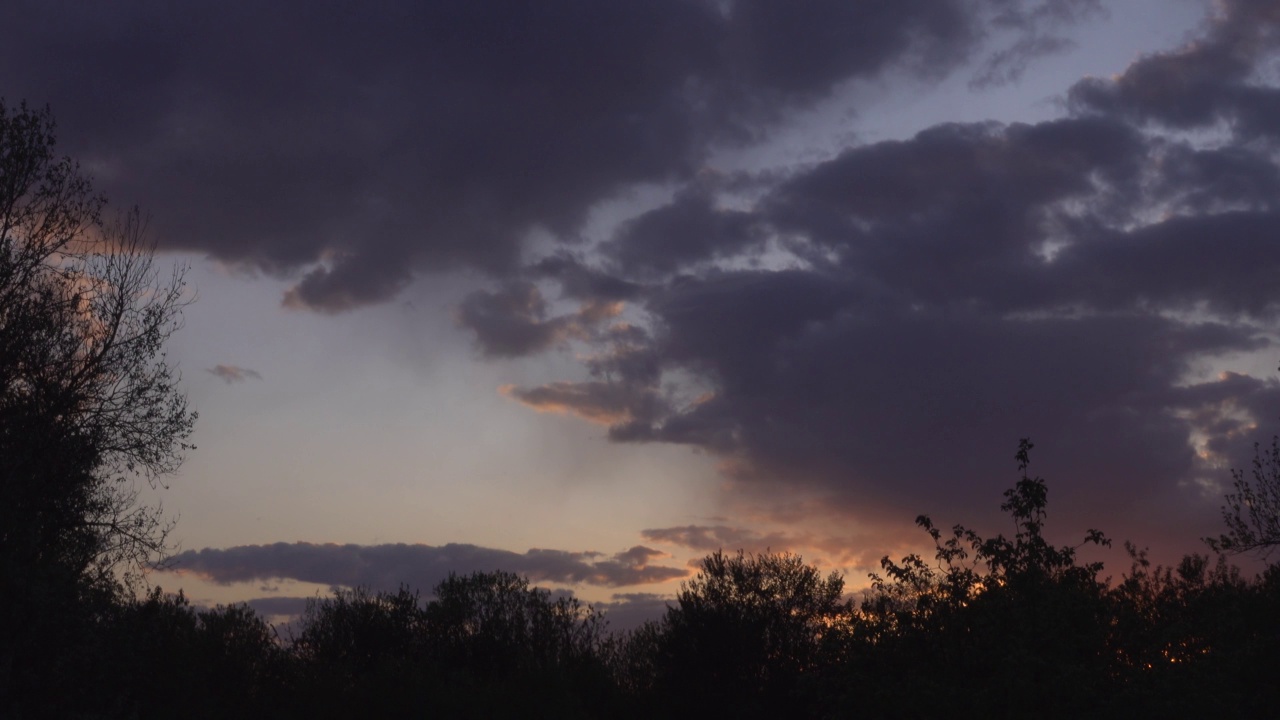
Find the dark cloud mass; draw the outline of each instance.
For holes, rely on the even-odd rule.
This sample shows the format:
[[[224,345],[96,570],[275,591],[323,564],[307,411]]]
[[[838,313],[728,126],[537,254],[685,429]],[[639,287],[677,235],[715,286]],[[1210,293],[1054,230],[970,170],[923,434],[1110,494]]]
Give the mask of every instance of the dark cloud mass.
[[[500,570],[521,574],[534,583],[581,583],[609,587],[659,583],[689,575],[686,569],[649,564],[666,554],[639,545],[610,557],[599,553],[536,549],[519,553],[464,544],[438,546],[395,544],[364,546],[297,542],[186,551],[172,557],[172,571],[194,574],[221,584],[261,580],[286,579],[337,586],[369,588],[375,590],[394,590],[403,583],[427,593],[450,574]]]
[[[691,178],[713,143],[755,138],[790,111],[823,97],[842,81],[904,66],[938,77],[971,52],[982,34],[981,17],[1009,4],[1003,0],[822,0],[796,13],[790,4],[758,0],[667,0],[607,3],[584,0],[392,2],[366,7],[312,3],[186,2],[180,6],[147,0],[87,9],[75,3],[16,0],[0,8],[0,95],[54,106],[64,150],[83,160],[112,197],[151,209],[162,244],[302,278],[285,299],[290,306],[333,312],[390,299],[417,273],[463,266],[503,273],[518,265],[523,235],[536,227],[572,237],[591,205],[637,183]]]
[[[648,282],[640,303],[650,316],[649,333],[626,351],[655,359],[644,374],[511,390],[523,402],[555,404],[611,426],[613,440],[683,443],[714,452],[738,488],[772,497],[803,487],[862,517],[945,508],[970,514],[995,507],[1012,478],[1012,449],[1020,436],[1037,439],[1036,466],[1062,489],[1057,504],[1078,524],[1142,527],[1147,534],[1212,531],[1228,466],[1245,467],[1253,440],[1280,430],[1280,384],[1273,378],[1205,374],[1214,359],[1275,350],[1280,334],[1280,210],[1277,206],[1277,147],[1265,138],[1280,125],[1280,105],[1271,106],[1267,67],[1280,60],[1280,18],[1273,3],[1227,2],[1187,47],[1141,58],[1114,80],[1087,80],[1071,89],[1069,115],[1037,124],[942,124],[907,139],[858,146],[785,177],[753,202],[725,212],[715,191],[684,194],[624,225],[605,247],[602,261],[618,279]],[[711,527],[691,528],[681,536],[650,531],[646,538],[705,548],[735,542]],[[680,372],[707,391],[694,403],[652,402]],[[1191,137],[1171,132],[1217,124],[1230,132]],[[784,252],[786,261],[763,267],[769,252]],[[608,413],[590,413],[608,398]]]
[[[682,194],[672,203],[641,215],[627,222],[605,250],[632,273],[669,273],[698,262],[720,256],[731,256],[763,241],[764,236],[753,224],[753,216],[746,212],[714,208],[714,195],[694,189]]]

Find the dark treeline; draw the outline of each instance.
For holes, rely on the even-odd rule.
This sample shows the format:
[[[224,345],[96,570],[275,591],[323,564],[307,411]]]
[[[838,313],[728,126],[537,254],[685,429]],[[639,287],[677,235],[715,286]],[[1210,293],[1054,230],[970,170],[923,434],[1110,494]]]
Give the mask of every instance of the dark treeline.
[[[1189,555],[1173,568],[1154,567],[1131,546],[1132,567],[1109,583],[1100,564],[1079,562],[1074,547],[1056,547],[1043,539],[1047,485],[1025,474],[1029,442],[1018,453],[1024,473],[1002,506],[1018,528],[1013,537],[984,538],[961,525],[944,532],[923,516],[917,521],[936,543],[935,558],[885,559],[870,589],[857,598],[845,597],[842,577],[823,574],[792,554],[711,554],[662,617],[628,633],[610,633],[600,612],[571,598],[556,598],[512,574],[498,572],[449,577],[426,599],[406,587],[396,592],[343,591],[313,602],[295,631],[282,638],[247,606],[195,609],[181,596],[154,592],[137,600],[83,586],[77,595],[50,597],[10,667],[6,717],[703,717],[1272,717],[1280,700],[1280,568],[1248,580],[1222,556]],[[1083,542],[1107,543],[1102,534],[1090,531]]]

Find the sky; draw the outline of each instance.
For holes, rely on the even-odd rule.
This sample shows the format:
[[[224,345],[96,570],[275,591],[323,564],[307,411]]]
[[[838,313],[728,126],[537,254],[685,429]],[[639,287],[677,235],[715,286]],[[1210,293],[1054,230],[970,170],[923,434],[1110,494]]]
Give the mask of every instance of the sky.
[[[1095,527],[1116,541],[1102,557],[1113,576],[1128,568],[1124,539],[1171,563],[1221,531],[1220,506],[1233,476],[1280,424],[1280,5],[1264,0],[710,0],[483,2],[81,2],[11,0],[0,7],[0,98],[53,109],[61,153],[75,157],[117,208],[143,207],[163,259],[183,265],[194,300],[168,349],[199,418],[185,466],[153,495],[177,521],[173,565],[152,580],[204,604],[247,600],[270,617],[286,617],[331,587],[430,588],[450,572],[504,569],[601,605],[621,627],[656,614],[711,550],[792,551],[862,588],[881,557],[930,551],[916,515],[993,534],[1013,530],[998,505],[1017,478],[1018,439],[1033,439],[1031,471],[1049,482],[1049,537],[1073,544]]]

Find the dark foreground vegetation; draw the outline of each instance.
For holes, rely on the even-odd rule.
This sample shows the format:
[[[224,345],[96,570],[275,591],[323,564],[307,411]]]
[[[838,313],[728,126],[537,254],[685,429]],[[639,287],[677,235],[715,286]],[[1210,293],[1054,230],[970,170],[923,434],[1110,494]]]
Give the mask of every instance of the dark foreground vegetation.
[[[1175,568],[1152,567],[1138,551],[1127,574],[1107,584],[1100,564],[1080,563],[1074,548],[1053,546],[1044,540],[1046,484],[1024,475],[1002,505],[1017,526],[1013,537],[983,538],[960,525],[944,533],[923,517],[917,521],[938,543],[934,559],[883,560],[883,570],[862,598],[845,598],[840,576],[825,576],[793,554],[711,554],[661,618],[629,633],[610,634],[600,613],[572,599],[556,598],[509,573],[483,573],[450,577],[427,600],[407,588],[394,593],[344,592],[313,602],[295,635],[283,638],[243,605],[197,611],[181,596],[153,592],[141,601],[73,582],[40,598],[6,656],[5,717],[476,717],[742,717],[995,718],[1174,717],[1272,718],[1280,700],[1280,568],[1247,580],[1222,557],[1188,556]],[[1091,531],[1085,542],[1107,542]]]
[[[824,576],[793,554],[711,554],[662,617],[632,632],[611,634],[599,612],[572,599],[556,598],[505,572],[450,577],[424,598],[408,587],[392,594],[350,590],[314,602],[295,632],[281,636],[245,606],[194,609],[182,596],[146,591],[139,571],[163,559],[169,527],[159,509],[138,501],[141,484],[156,484],[179,466],[194,421],[162,351],[185,303],[181,275],[156,276],[137,213],[104,222],[103,204],[72,162],[53,153],[53,124],[47,113],[0,104],[0,718],[351,718],[355,717],[760,718],[856,717],[885,718],[1275,717],[1280,706],[1280,568],[1247,580],[1221,556],[1188,556],[1175,568],[1154,567],[1131,547],[1132,567],[1117,579],[1044,539],[1047,485],[1027,473],[1031,444],[1025,440],[1016,455],[1022,474],[1002,505],[1016,528],[1012,537],[985,538],[960,525],[945,531],[923,516],[917,521],[936,543],[935,558],[885,559],[869,591],[850,599],[839,575]],[[1280,544],[1280,445],[1258,449],[1253,472],[1237,474],[1224,511],[1228,533],[1208,542],[1214,553],[1265,552]],[[1108,542],[1090,530],[1083,543]]]

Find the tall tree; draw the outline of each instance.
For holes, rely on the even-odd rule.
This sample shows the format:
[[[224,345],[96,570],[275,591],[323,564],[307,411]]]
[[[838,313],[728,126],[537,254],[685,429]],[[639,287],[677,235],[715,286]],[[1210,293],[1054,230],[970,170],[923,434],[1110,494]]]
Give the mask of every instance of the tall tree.
[[[831,659],[827,654],[834,631],[850,609],[842,600],[843,578],[836,572],[825,576],[793,553],[728,554],[718,551],[702,559],[700,572],[683,586],[676,601],[656,628],[656,688],[660,694],[682,701],[673,716],[770,717],[808,717],[816,710],[805,704],[805,682]]]
[[[105,202],[73,160],[55,154],[55,126],[48,109],[10,108],[0,101],[0,559],[7,578],[40,566],[110,580],[115,570],[137,570],[162,557],[169,527],[159,508],[139,501],[144,483],[154,488],[180,465],[195,418],[177,386],[179,375],[166,358],[163,345],[179,326],[186,299],[182,268],[161,276],[145,236],[145,223],[136,210],[109,222],[102,219]]]

